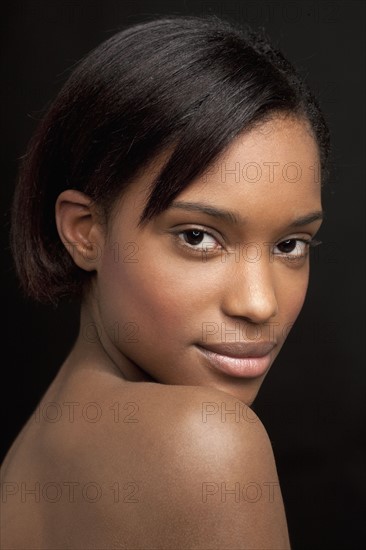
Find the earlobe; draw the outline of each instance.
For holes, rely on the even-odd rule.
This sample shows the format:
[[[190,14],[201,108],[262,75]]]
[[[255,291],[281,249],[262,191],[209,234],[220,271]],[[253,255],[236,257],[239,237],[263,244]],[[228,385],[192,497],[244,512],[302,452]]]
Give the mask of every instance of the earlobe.
[[[87,271],[93,271],[97,269],[104,241],[103,236],[102,228],[99,222],[95,206],[92,200],[88,195],[76,190],[69,189],[62,192],[58,197],[55,206],[55,216],[57,228],[60,238],[65,247],[68,251],[76,264],[81,268]]]

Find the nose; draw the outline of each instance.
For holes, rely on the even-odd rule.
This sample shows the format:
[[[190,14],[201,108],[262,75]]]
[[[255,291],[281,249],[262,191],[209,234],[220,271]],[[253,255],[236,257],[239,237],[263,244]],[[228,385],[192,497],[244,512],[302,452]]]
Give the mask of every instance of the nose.
[[[278,313],[278,306],[271,267],[268,260],[262,259],[256,262],[239,261],[233,268],[235,272],[229,274],[225,290],[224,299],[222,303],[222,308],[225,314],[232,317],[240,317],[257,324],[263,323],[268,321]]]

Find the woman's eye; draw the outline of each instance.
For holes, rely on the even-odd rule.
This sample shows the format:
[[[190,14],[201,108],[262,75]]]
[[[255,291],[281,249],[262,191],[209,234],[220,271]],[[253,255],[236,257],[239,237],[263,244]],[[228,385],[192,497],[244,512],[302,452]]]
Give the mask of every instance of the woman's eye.
[[[197,229],[189,229],[174,233],[179,245],[195,253],[201,254],[204,253],[216,253],[218,250],[223,249],[222,247],[216,238],[205,230],[196,228]],[[310,247],[320,245],[321,242],[314,239],[306,239],[292,238],[282,241],[273,247],[273,254],[276,256],[280,256],[287,259],[294,260],[305,258]]]
[[[275,255],[281,255],[286,256],[292,258],[300,258],[305,256],[309,246],[312,242],[311,240],[301,239],[291,238],[293,239],[288,239],[276,245],[274,248],[279,250],[279,252],[274,252]]]
[[[182,231],[176,234],[179,240],[181,245],[190,248],[194,251],[201,252],[208,252],[214,248],[218,241],[214,237],[207,232],[202,230],[196,229],[191,229]],[[179,236],[184,235],[183,239]]]

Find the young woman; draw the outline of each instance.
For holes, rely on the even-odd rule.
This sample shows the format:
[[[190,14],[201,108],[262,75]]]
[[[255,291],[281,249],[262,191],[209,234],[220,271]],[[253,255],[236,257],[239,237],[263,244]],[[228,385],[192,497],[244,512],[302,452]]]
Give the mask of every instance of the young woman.
[[[322,221],[321,186],[328,174],[329,132],[315,98],[289,62],[270,43],[266,35],[215,17],[172,16],[134,25],[111,37],[80,62],[41,122],[24,158],[14,198],[11,239],[16,268],[24,292],[38,301],[56,303],[65,295],[81,296],[80,332],[72,350],[6,457],[2,467],[2,537],[4,548],[13,549],[282,549],[291,547],[271,443],[264,427],[250,407],[304,303],[309,277],[309,250]]]

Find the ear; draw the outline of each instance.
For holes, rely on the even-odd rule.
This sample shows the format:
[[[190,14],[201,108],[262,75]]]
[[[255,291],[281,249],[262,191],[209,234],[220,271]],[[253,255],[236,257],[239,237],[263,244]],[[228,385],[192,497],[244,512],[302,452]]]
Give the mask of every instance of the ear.
[[[73,189],[69,189],[62,192],[58,197],[55,206],[55,214],[57,229],[61,240],[72,257],[77,266],[87,271],[93,271],[97,269],[103,250],[105,235],[97,213],[97,210],[91,198],[83,193]]]

